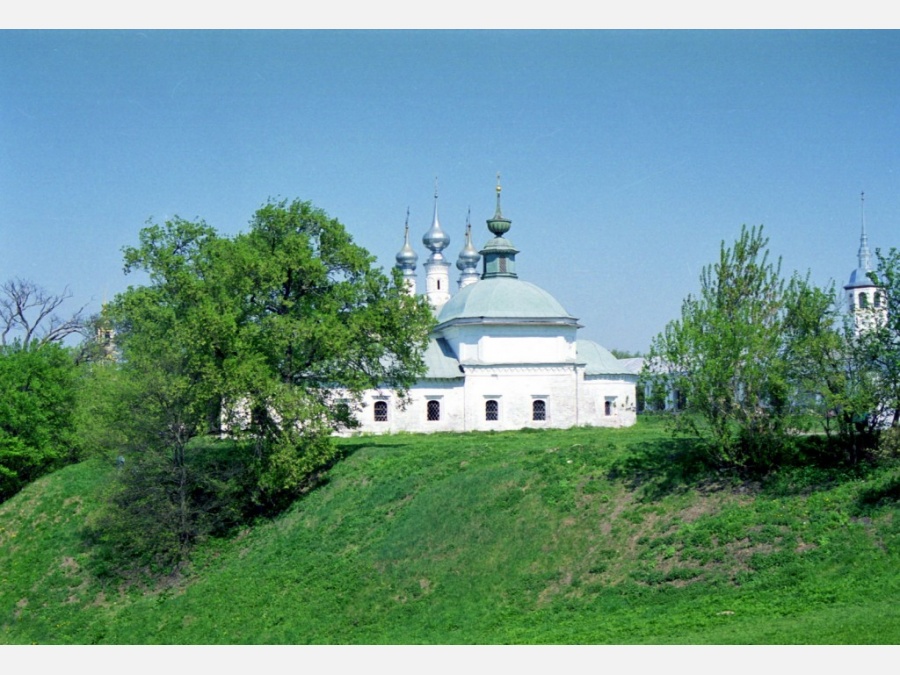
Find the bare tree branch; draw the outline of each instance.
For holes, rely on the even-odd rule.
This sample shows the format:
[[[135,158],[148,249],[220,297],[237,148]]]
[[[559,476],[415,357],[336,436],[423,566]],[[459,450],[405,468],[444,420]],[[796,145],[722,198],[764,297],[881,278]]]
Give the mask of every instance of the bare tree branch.
[[[26,348],[43,346],[48,343],[62,341],[66,336],[83,330],[84,322],[83,314],[86,304],[68,318],[59,316],[56,312],[72,296],[67,287],[60,295],[52,295],[32,281],[15,278],[0,285],[0,344],[5,345],[17,340]]]

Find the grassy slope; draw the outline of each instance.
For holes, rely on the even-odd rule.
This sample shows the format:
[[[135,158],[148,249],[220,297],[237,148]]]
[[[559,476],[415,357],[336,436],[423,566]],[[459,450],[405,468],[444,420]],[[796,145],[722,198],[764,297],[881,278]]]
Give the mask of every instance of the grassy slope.
[[[328,481],[281,517],[197,550],[192,573],[164,591],[118,591],[98,584],[87,571],[91,554],[80,545],[79,529],[113,470],[96,463],[78,465],[43,479],[0,508],[0,643],[739,643],[896,643],[900,637],[900,520],[896,515],[900,473],[888,467],[861,477],[810,471],[785,472],[759,486],[701,479],[687,442],[672,442],[652,420],[631,429],[359,438],[344,442],[348,456],[331,471]]]

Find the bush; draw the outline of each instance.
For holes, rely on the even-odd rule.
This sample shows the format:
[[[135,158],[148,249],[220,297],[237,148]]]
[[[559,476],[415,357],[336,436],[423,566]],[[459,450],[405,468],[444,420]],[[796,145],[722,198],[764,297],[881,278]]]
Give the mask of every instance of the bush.
[[[18,344],[0,348],[0,501],[7,499],[33,480],[77,458],[74,429],[74,414],[76,398],[76,375],[74,360],[66,349],[53,342],[39,348],[27,349]]]

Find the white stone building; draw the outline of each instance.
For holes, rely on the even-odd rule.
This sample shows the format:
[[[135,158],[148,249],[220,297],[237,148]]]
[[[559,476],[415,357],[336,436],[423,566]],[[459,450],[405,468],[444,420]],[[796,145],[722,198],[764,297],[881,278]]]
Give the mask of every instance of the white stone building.
[[[517,277],[515,265],[516,248],[505,236],[512,222],[502,216],[498,184],[496,213],[487,222],[492,237],[479,253],[471,243],[471,225],[467,225],[465,244],[455,265],[460,271],[457,293],[451,294],[450,265],[442,254],[451,241],[438,220],[436,194],[433,223],[422,239],[430,254],[425,264],[425,295],[434,310],[437,321],[424,356],[428,373],[410,389],[411,400],[405,408],[389,388],[366,391],[357,415],[361,425],[358,431],[373,433],[566,428],[579,425],[618,427],[634,425],[637,373],[634,364],[616,359],[609,351],[594,342],[578,339],[579,323],[546,291]],[[404,245],[395,258],[412,294],[416,292],[416,265],[418,257],[410,245],[407,222]]]

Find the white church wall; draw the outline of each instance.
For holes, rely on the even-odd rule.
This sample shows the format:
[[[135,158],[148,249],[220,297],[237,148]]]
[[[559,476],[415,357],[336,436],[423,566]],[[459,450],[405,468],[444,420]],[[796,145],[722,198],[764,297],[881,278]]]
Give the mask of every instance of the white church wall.
[[[466,430],[514,430],[524,428],[566,428],[577,424],[576,395],[576,375],[574,367],[565,365],[551,366],[531,366],[525,364],[513,366],[488,366],[467,368],[466,389]],[[487,404],[488,400],[497,400],[499,408],[498,420],[487,420]],[[542,401],[543,419],[535,419],[534,402],[538,400]]]
[[[362,406],[355,412],[361,426],[353,432],[382,434],[401,432],[427,433],[441,431],[460,431],[464,423],[464,393],[461,380],[435,381],[437,380],[419,382],[411,388],[409,401],[404,407],[394,392],[386,389],[372,390],[365,393]],[[380,401],[387,402],[387,419],[383,421],[375,420],[375,404]],[[429,419],[429,401],[435,401],[430,405],[437,406],[437,419]]]
[[[630,377],[624,378],[613,376],[587,376],[584,381],[579,399],[580,416],[584,423],[593,426],[616,427],[632,426],[636,421],[636,393],[635,378]]]
[[[442,333],[462,363],[522,364],[555,363],[573,363],[576,357],[576,330],[575,326],[533,325],[491,325],[487,336],[484,324],[465,324],[448,327]]]
[[[584,376],[583,367],[565,364],[541,365],[518,364],[509,366],[468,366],[465,380],[422,381],[410,390],[411,400],[404,409],[391,390],[371,390],[363,396],[363,405],[356,412],[362,426],[350,433],[393,433],[402,432],[425,433],[443,431],[462,432],[466,431],[511,430],[526,428],[567,428],[575,426],[620,427],[633,425],[636,420],[636,399],[635,378],[612,376]],[[375,418],[376,406],[379,401],[385,402],[387,417],[380,421]],[[429,404],[432,400],[439,410],[439,419],[429,419]],[[535,401],[541,401],[540,408],[544,419],[535,419]],[[496,402],[489,414],[488,401]]]

